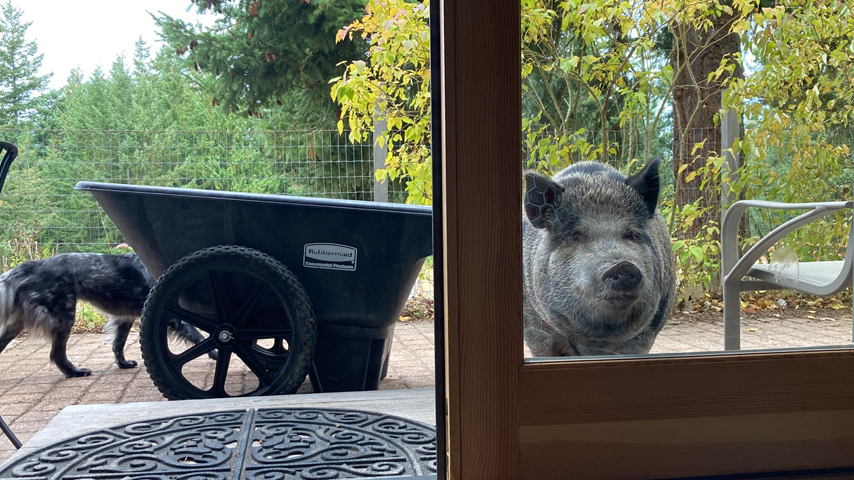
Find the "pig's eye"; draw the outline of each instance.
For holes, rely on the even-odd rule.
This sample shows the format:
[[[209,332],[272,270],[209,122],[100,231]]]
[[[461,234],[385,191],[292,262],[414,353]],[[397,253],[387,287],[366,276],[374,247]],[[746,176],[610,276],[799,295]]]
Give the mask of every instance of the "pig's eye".
[[[571,241],[580,243],[580,242],[584,241],[585,237],[584,233],[580,231],[576,230],[575,230],[571,232],[570,232],[568,236]]]
[[[637,242],[641,240],[641,236],[640,233],[634,230],[629,230],[624,233],[623,238],[628,241]]]

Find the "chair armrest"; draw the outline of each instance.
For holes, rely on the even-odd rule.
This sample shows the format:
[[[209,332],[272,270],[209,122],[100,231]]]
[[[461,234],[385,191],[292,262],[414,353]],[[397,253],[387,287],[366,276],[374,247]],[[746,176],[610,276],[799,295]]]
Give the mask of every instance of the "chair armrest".
[[[721,269],[724,282],[731,275],[740,279],[761,256],[778,241],[793,231],[802,226],[827,215],[841,210],[854,208],[854,201],[844,202],[787,203],[751,200],[735,202],[724,214],[721,230]],[[750,207],[780,210],[810,210],[788,221],[774,229],[746,252],[743,257],[739,258],[738,253],[738,231],[740,219],[746,210]]]

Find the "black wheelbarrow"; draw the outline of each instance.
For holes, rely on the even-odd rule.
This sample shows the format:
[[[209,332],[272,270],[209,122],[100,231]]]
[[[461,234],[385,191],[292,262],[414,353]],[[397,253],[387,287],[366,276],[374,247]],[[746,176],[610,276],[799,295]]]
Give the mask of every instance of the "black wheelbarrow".
[[[168,399],[181,399],[294,393],[308,374],[315,392],[375,390],[387,371],[394,326],[426,257],[432,253],[430,207],[174,188],[81,182],[75,188],[91,192],[157,281],[143,309],[139,340],[145,365],[155,384]],[[177,343],[168,332],[182,321],[201,331],[206,340],[193,346]]]

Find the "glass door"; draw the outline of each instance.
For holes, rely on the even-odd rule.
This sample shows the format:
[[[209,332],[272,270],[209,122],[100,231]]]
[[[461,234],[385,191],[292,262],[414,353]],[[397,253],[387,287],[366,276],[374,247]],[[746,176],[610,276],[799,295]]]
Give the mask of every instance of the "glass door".
[[[841,475],[854,472],[854,351],[836,348],[742,353],[711,352],[683,354],[596,356],[575,359],[539,358],[526,360],[522,329],[523,308],[523,181],[519,168],[521,139],[520,6],[518,0],[473,0],[441,2],[442,96],[442,245],[444,257],[445,379],[448,472],[454,479],[675,478],[736,475],[785,477],[806,474]]]

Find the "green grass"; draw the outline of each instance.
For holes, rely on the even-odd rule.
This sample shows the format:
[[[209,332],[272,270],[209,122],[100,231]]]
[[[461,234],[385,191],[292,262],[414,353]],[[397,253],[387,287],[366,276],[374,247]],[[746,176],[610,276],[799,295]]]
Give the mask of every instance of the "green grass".
[[[102,333],[107,320],[95,309],[89,304],[78,302],[76,310],[75,323],[71,333]]]

